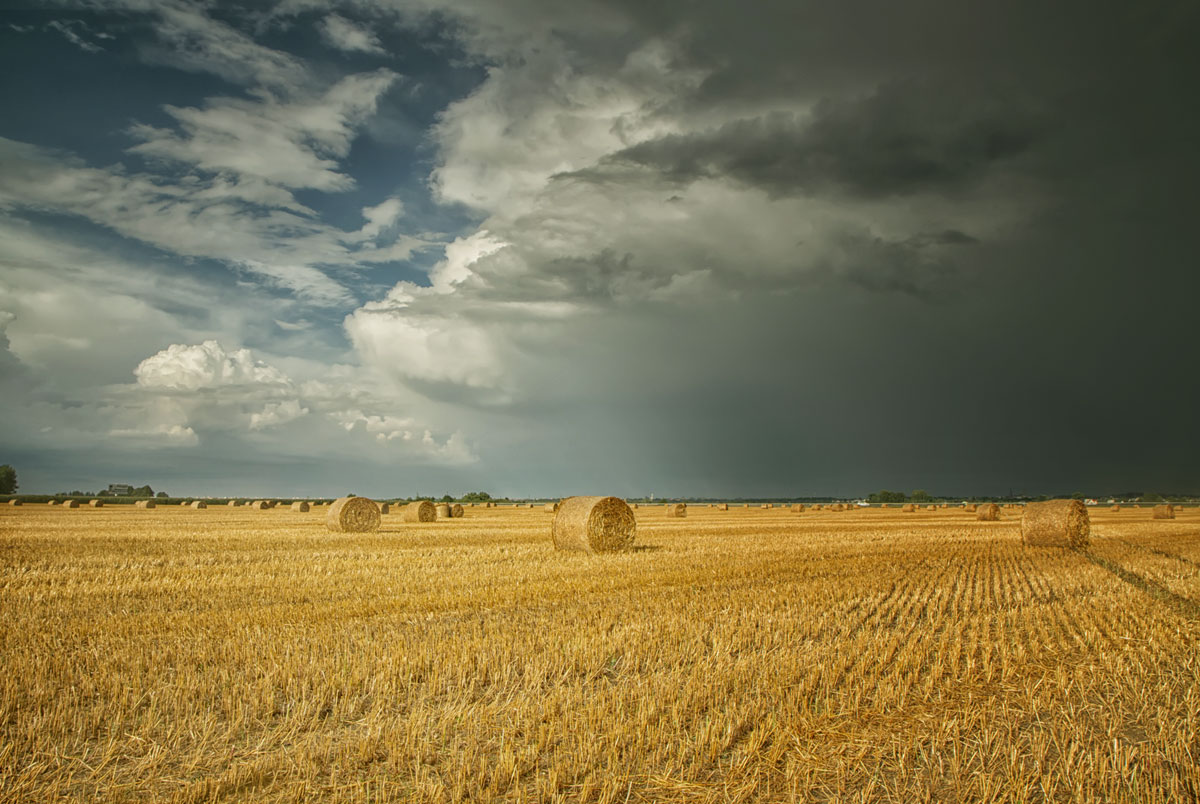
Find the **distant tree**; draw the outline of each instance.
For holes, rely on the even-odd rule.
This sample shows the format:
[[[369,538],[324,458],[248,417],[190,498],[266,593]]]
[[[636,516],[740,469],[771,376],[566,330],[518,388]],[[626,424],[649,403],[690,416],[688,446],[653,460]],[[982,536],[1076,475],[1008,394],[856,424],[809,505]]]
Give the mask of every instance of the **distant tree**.
[[[0,494],[14,494],[18,488],[17,475],[14,468],[10,465],[0,465]]]
[[[1165,499],[1160,494],[1153,492],[1144,492],[1141,498],[1143,502],[1161,502]]]
[[[1071,495],[1071,499],[1083,501],[1082,500],[1086,499],[1085,495],[1081,492],[1076,492]]]
[[[102,489],[97,492],[97,497],[105,497],[110,496],[110,492],[106,489]]]
[[[159,491],[155,496],[158,498],[168,498],[169,496],[167,492],[163,491]]]
[[[898,503],[905,502],[908,496],[901,492],[884,490],[868,495],[868,501],[874,503]]]
[[[486,502],[491,500],[492,498],[489,493],[481,491],[471,492],[463,495],[462,500],[466,502]]]
[[[148,485],[147,485],[131,490],[131,496],[142,497],[154,497],[155,494],[152,488]]]
[[[925,490],[919,489],[913,491],[910,496],[910,499],[914,502],[929,502],[934,498]]]
[[[452,502],[455,500],[454,499],[451,495],[447,494],[448,495],[444,495],[441,499],[441,502]]]

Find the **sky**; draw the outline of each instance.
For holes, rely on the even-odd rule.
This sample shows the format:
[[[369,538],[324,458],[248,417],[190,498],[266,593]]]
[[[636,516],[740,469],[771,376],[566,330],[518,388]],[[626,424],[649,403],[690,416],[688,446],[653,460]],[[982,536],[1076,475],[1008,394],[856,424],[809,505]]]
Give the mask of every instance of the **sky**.
[[[0,462],[15,466],[24,493],[146,484],[181,495],[407,496],[487,490],[495,495],[854,496],[883,488],[967,495],[1200,490],[1197,340],[1196,186],[1200,180],[1199,6],[1193,2],[1004,2],[853,0],[733,4],[720,0],[382,0],[225,3],[170,0],[0,4]]]

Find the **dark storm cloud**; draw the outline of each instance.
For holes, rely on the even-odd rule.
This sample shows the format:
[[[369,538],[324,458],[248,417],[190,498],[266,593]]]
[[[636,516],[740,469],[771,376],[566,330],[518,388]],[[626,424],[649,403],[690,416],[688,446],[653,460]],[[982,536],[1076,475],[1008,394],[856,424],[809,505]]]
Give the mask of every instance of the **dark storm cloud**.
[[[1013,104],[950,91],[946,87],[906,83],[883,86],[866,98],[822,100],[810,116],[780,111],[729,123],[699,135],[674,135],[638,144],[604,160],[618,166],[625,163],[656,169],[669,179],[683,182],[727,176],[760,188],[772,196],[842,192],[868,197],[934,192],[950,193],[970,187],[990,171],[1026,151],[1037,137],[1037,122]]]

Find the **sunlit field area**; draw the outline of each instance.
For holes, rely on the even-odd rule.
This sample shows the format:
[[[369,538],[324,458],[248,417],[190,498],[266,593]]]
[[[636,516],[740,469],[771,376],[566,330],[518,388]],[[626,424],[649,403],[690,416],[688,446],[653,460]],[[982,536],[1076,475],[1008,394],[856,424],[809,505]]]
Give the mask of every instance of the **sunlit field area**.
[[[469,507],[462,519],[408,525],[394,508],[376,534],[328,532],[323,511],[110,507],[73,509],[30,505],[0,510],[0,800],[7,801],[529,801],[612,802],[843,801],[1184,802],[1200,795],[1200,514],[1191,508],[1172,520],[1152,521],[1149,509],[1093,510],[1090,549],[1026,548],[1019,539],[1020,510],[1004,509],[995,523],[958,509],[818,511],[690,506],[686,518],[668,518],[662,506],[639,508],[636,549],[606,556],[555,552],[549,539],[552,516],[541,509]]]

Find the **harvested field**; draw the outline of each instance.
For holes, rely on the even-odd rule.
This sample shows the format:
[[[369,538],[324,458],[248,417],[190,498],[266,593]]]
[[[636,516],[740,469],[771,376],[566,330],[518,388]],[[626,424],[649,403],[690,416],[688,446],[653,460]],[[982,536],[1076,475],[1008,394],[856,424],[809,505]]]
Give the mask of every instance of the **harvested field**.
[[[0,798],[4,801],[366,801],[769,802],[802,801],[1177,802],[1197,800],[1200,733],[1200,529],[1195,518],[1151,520],[1144,511],[1091,508],[1091,546],[1085,551],[1024,546],[1018,515],[983,523],[961,508],[904,513],[899,509],[720,511],[696,505],[683,520],[644,506],[632,551],[599,555],[554,551],[547,514],[526,508],[477,508],[434,529],[388,517],[376,533],[330,533],[321,518],[285,509],[268,516],[245,507],[212,507],[201,517],[176,505],[141,511],[124,504],[84,510],[0,506]]]

